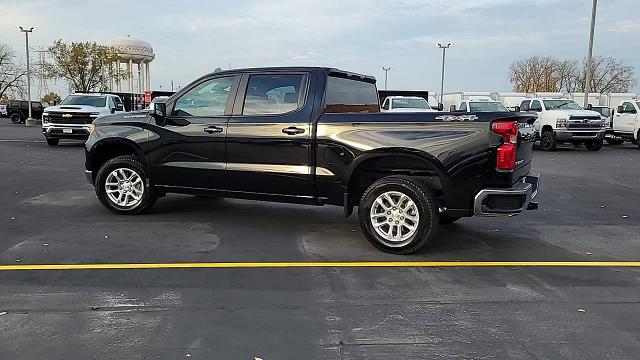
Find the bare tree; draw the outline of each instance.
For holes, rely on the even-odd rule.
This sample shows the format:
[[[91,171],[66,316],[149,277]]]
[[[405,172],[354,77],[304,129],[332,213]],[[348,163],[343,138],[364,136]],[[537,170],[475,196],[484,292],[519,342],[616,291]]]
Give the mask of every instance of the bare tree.
[[[88,42],[67,44],[58,39],[49,49],[49,53],[53,59],[53,63],[46,64],[46,73],[48,78],[60,78],[65,79],[68,83],[71,91],[80,91],[105,90],[112,79],[115,83],[126,78],[126,72],[118,67],[113,67],[110,65],[118,59],[117,53],[112,48]]]
[[[575,60],[556,60],[556,71],[558,82],[556,88],[552,91],[559,91],[574,92],[578,90],[578,85],[579,71],[578,62]]]
[[[591,69],[591,77],[589,87],[589,92],[596,92],[600,93],[611,92],[627,92],[632,89],[636,83],[635,74],[633,66],[625,65],[613,57],[607,57],[597,56],[592,58]],[[586,60],[583,63],[583,69],[577,80],[581,90],[584,91],[585,87],[586,67]]]
[[[556,91],[559,81],[559,76],[557,70],[557,61],[550,57],[543,57],[536,56],[517,61],[511,64],[509,71],[510,80],[514,85],[514,90],[520,92],[533,92]]]
[[[529,58],[516,61],[512,63],[509,69],[509,76],[516,92],[553,92],[564,91],[569,92],[584,91],[585,85],[585,74],[586,66],[584,61],[581,67],[576,60],[561,60],[548,57],[533,56]],[[624,65],[613,57],[593,57],[591,67],[592,74],[589,88],[589,92],[628,92],[636,83],[634,70],[632,66]]]
[[[24,84],[26,80],[26,70],[20,63],[16,62],[15,52],[12,48],[4,44],[0,44],[0,98],[7,97],[19,96],[24,94]]]

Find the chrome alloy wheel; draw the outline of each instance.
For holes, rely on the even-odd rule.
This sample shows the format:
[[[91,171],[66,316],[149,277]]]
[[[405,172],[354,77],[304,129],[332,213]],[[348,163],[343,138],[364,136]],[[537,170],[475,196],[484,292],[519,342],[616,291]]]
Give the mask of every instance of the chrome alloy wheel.
[[[121,207],[130,208],[137,206],[141,202],[144,192],[144,182],[138,173],[128,168],[117,168],[108,175],[105,184],[106,193],[110,201]]]
[[[378,196],[371,207],[370,212],[370,221],[375,231],[384,241],[385,245],[392,247],[398,247],[403,246],[410,242],[412,237],[417,231],[419,223],[419,213],[416,204],[406,195],[397,191],[388,191]]]

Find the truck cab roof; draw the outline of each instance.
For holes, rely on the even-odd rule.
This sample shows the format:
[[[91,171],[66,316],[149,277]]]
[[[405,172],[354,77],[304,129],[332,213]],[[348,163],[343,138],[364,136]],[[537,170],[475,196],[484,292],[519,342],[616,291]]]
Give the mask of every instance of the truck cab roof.
[[[357,78],[362,81],[373,83],[377,82],[376,81],[375,77],[334,68],[324,67],[314,67],[292,66],[290,67],[268,67],[248,68],[232,69],[214,72],[205,75],[202,77],[208,77],[212,75],[218,75],[257,72],[255,73],[276,72],[306,72],[317,71],[322,72],[328,75],[351,78]]]

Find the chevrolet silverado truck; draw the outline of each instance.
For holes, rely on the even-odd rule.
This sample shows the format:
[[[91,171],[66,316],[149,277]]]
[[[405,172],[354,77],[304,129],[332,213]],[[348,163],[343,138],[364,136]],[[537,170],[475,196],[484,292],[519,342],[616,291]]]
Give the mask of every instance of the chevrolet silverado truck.
[[[555,151],[558,145],[567,142],[577,145],[584,143],[586,148],[590,151],[599,151],[602,147],[606,131],[605,122],[597,111],[585,110],[574,101],[566,98],[533,98],[524,100],[520,103],[520,111],[536,113],[539,118],[534,122],[537,138],[539,139],[542,150],[549,151]]]
[[[375,247],[390,253],[405,254],[417,251],[434,238],[439,226],[470,216],[512,216],[537,207],[538,176],[530,174],[535,114],[502,112],[460,113],[381,113],[374,78],[330,68],[288,67],[245,69],[217,72],[201,77],[164,101],[155,103],[153,110],[106,116],[95,120],[86,144],[86,175],[103,205],[117,214],[136,214],[149,210],[157,198],[169,193],[178,193],[318,205],[342,206],[346,217],[357,207],[360,225],[365,236]]]
[[[60,105],[47,107],[42,114],[42,132],[49,146],[54,146],[58,145],[61,139],[68,139],[85,140],[89,137],[89,132],[92,122],[97,118],[101,116],[124,112],[123,104],[119,96],[113,94],[79,93],[69,95],[62,101]]]

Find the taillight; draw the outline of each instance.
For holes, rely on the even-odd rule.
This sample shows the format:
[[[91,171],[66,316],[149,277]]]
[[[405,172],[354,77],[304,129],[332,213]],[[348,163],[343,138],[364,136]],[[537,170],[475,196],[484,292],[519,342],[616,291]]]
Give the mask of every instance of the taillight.
[[[492,123],[492,131],[497,134],[503,136],[503,144],[500,145],[497,150],[496,166],[498,170],[505,171],[511,171],[515,169],[515,166],[517,154],[518,130],[518,125],[516,121],[496,121]]]

